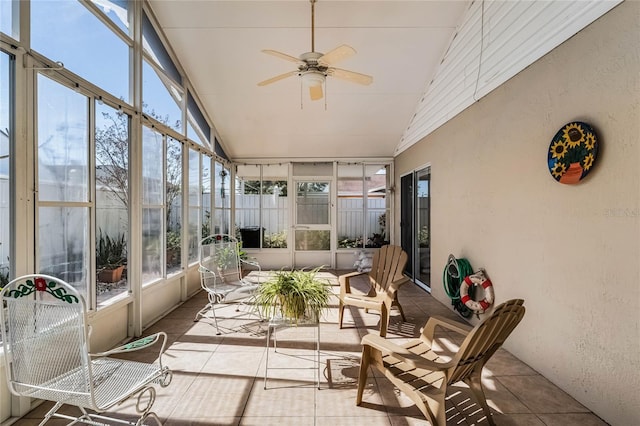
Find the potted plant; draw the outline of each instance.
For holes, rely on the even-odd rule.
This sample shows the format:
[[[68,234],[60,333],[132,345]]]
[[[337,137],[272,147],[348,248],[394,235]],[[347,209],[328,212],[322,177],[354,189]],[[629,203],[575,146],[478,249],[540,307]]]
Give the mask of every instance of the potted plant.
[[[168,268],[179,266],[181,261],[180,257],[181,255],[181,236],[179,231],[175,230],[168,230],[166,238],[167,238],[166,245],[166,262]]]
[[[117,238],[112,238],[105,234],[100,230],[99,237],[96,247],[96,262],[98,274],[98,281],[103,282],[117,282],[121,279],[126,261],[126,242],[124,234],[120,234]]]
[[[264,317],[268,318],[281,317],[285,320],[297,323],[303,321],[317,321],[321,312],[328,307],[331,291],[329,283],[318,279],[316,276],[321,267],[309,271],[299,270],[283,270],[276,272],[273,277],[258,287],[255,301]]]

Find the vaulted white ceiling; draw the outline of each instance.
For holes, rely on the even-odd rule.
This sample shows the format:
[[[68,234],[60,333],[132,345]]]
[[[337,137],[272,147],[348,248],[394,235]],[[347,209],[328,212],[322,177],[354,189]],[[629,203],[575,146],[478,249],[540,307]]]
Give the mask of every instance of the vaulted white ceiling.
[[[340,1],[319,0],[315,6],[315,50],[324,53],[342,44],[351,45],[358,53],[338,63],[338,67],[374,76],[372,85],[364,86],[328,77],[324,100],[310,101],[307,89],[302,92],[299,77],[294,76],[263,87],[256,86],[259,81],[296,69],[296,64],[262,53],[262,49],[273,49],[296,57],[311,50],[311,5],[309,0],[275,1],[240,1],[151,0],[150,4],[175,54],[195,88],[205,110],[215,125],[218,136],[229,156],[235,159],[262,158],[331,158],[392,157],[402,135],[410,120],[426,84],[433,76],[469,3],[465,1]]]
[[[216,135],[229,157],[235,160],[392,158],[608,11],[623,0],[449,0],[377,1],[317,0],[315,7],[315,51],[325,53],[343,44],[353,47],[358,53],[336,64],[340,68],[371,75],[374,83],[364,86],[327,76],[324,99],[311,101],[298,76],[294,75],[261,88],[257,82],[298,69],[296,64],[261,52],[269,48],[296,57],[311,50],[311,4],[309,0],[290,0],[286,1],[150,0],[150,5],[167,39],[201,101],[201,105],[215,126]]]

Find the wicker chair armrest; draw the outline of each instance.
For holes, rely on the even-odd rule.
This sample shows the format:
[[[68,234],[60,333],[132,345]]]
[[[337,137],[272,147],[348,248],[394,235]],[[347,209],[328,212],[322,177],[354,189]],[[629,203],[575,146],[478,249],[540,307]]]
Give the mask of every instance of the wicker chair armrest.
[[[444,371],[454,366],[456,364],[452,361],[444,362],[434,362],[424,357],[411,352],[405,348],[394,343],[376,334],[368,334],[363,337],[361,342],[363,346],[368,346],[381,352],[386,355],[389,355],[405,363],[413,368],[419,368],[434,371]]]

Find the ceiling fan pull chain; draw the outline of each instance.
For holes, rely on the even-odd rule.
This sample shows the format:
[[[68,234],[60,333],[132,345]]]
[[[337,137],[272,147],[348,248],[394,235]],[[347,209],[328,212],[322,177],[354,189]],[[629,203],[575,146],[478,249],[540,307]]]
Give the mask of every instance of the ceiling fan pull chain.
[[[324,106],[325,112],[327,109],[327,101],[328,93],[326,89],[327,85],[327,82],[325,78],[324,83]]]

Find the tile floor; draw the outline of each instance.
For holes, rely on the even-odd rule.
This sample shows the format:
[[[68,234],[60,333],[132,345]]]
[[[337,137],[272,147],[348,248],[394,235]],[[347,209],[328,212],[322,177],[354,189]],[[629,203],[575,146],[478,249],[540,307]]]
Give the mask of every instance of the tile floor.
[[[264,382],[266,325],[244,311],[236,312],[234,305],[217,309],[222,334],[218,336],[210,318],[194,322],[194,315],[206,302],[206,295],[200,292],[145,332],[166,331],[170,345],[163,360],[174,371],[173,382],[166,388],[159,388],[154,410],[166,426],[243,425],[347,426],[358,425],[425,425],[429,424],[409,399],[399,392],[377,371],[370,375],[362,406],[355,406],[356,386],[360,355],[360,338],[367,333],[377,333],[379,317],[377,313],[351,308],[345,312],[345,329],[337,328],[337,298],[320,323],[320,365],[314,361],[315,327],[284,328],[277,331],[278,353],[270,350],[267,390]],[[485,367],[483,382],[496,424],[534,426],[607,425],[603,421],[531,368],[501,348]],[[399,340],[416,336],[428,317],[436,315],[458,318],[451,310],[414,285],[408,284],[401,288],[399,297],[408,321],[402,322],[397,311],[393,311],[388,339]],[[447,403],[447,425],[487,425],[487,421],[463,384],[449,388]],[[51,404],[44,403],[16,422],[16,426],[37,425]],[[459,337],[442,333],[439,344],[444,348],[454,350]],[[116,410],[121,417],[133,412],[133,403],[128,401]],[[332,282],[334,291],[338,291],[336,275],[323,273]],[[153,360],[153,354],[136,353],[136,358]],[[46,425],[56,426],[67,423],[56,418]],[[318,376],[320,380],[319,390],[315,381]]]

